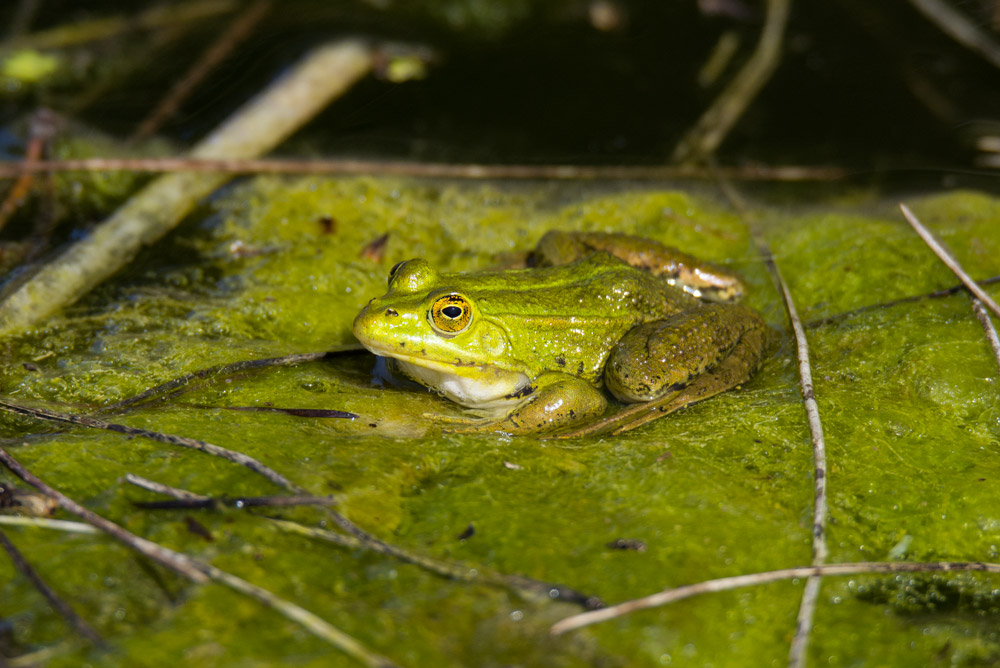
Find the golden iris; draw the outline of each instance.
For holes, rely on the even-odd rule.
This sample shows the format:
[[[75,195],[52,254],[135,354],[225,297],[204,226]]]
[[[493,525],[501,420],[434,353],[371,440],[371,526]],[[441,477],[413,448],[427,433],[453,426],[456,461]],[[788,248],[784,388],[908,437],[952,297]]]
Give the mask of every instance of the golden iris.
[[[471,306],[467,299],[461,295],[452,293],[441,297],[435,300],[430,309],[430,320],[435,329],[444,334],[456,334],[467,328],[471,322],[472,312]]]

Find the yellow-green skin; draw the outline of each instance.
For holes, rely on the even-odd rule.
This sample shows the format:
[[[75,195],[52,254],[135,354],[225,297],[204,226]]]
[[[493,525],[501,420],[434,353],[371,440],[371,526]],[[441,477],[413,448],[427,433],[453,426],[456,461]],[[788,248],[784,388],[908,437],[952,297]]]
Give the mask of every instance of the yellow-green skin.
[[[392,268],[388,293],[371,301],[354,320],[354,336],[376,355],[393,358],[403,373],[466,407],[480,409],[483,417],[462,422],[465,431],[494,430],[515,433],[550,432],[583,423],[603,413],[608,403],[600,387],[604,386],[623,402],[652,401],[670,393],[681,394],[690,382],[726,362],[720,381],[730,387],[744,381],[761,361],[765,326],[755,312],[737,304],[704,302],[667,283],[686,271],[685,289],[726,299],[743,292],[736,277],[652,241],[618,235],[548,234],[539,245],[535,259],[540,264],[580,257],[569,264],[469,274],[439,274],[424,259],[411,260]],[[434,304],[456,304],[468,312],[452,323]],[[688,270],[661,269],[681,257]],[[622,259],[640,263],[645,269],[635,268]]]

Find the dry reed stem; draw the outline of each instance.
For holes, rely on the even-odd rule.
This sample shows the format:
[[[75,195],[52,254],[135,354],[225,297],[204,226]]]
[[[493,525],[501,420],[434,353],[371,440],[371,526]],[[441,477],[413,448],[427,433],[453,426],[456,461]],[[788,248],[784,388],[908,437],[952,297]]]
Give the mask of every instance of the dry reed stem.
[[[827,564],[816,566],[798,567],[708,580],[694,584],[667,589],[651,595],[612,606],[567,617],[550,627],[550,634],[557,635],[593,624],[618,618],[637,611],[661,606],[702,594],[725,591],[783,580],[813,577],[889,573],[942,572],[984,572],[1000,574],[1000,564],[979,562],[859,562]]]
[[[24,172],[102,171],[168,172],[215,172],[237,174],[368,174],[387,176],[405,176],[422,178],[558,180],[636,180],[663,181],[679,179],[714,179],[720,174],[730,179],[740,181],[774,181],[783,182],[840,180],[848,175],[847,170],[835,167],[785,166],[751,165],[710,169],[696,166],[608,166],[461,164],[349,159],[344,158],[295,160],[282,158],[262,159],[219,160],[179,157],[175,158],[95,158],[43,161],[27,164],[20,162],[0,162],[0,179],[16,177]]]

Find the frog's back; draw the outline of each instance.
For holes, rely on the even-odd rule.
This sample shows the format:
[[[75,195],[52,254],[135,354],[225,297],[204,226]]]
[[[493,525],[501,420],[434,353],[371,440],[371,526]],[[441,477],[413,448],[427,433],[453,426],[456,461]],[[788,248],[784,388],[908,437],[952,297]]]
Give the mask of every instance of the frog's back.
[[[473,298],[483,316],[505,330],[514,352],[522,363],[539,371],[550,370],[571,373],[599,385],[604,364],[611,349],[624,334],[637,324],[666,317],[691,307],[696,300],[648,273],[631,266],[601,251],[568,265],[534,269],[491,272],[461,276],[463,290]]]

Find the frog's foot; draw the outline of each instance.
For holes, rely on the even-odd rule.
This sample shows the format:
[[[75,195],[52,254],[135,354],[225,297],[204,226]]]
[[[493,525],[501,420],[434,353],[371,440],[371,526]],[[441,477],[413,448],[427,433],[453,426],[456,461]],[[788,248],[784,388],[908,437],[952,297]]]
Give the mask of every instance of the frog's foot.
[[[746,381],[764,358],[768,335],[767,325],[750,309],[734,305],[707,305],[702,309],[636,327],[625,336],[613,352],[605,372],[605,380],[610,390],[621,400],[634,403],[615,414],[559,436],[571,437],[628,431],[664,415],[732,388]]]
[[[527,434],[551,432],[585,422],[603,413],[607,405],[607,400],[602,392],[585,381],[570,375],[558,373],[546,373],[535,381],[533,391],[527,399],[513,407],[510,411],[497,417],[469,417],[435,416],[444,419],[446,431],[461,433],[503,432],[514,434]]]
[[[686,254],[676,249],[648,239],[622,234],[550,231],[542,237],[531,256],[531,262],[538,266],[544,266],[568,264],[580,258],[595,252],[604,251],[624,261],[630,265],[647,271],[699,298],[715,302],[729,302],[740,298],[744,290],[742,280],[731,270]]]

